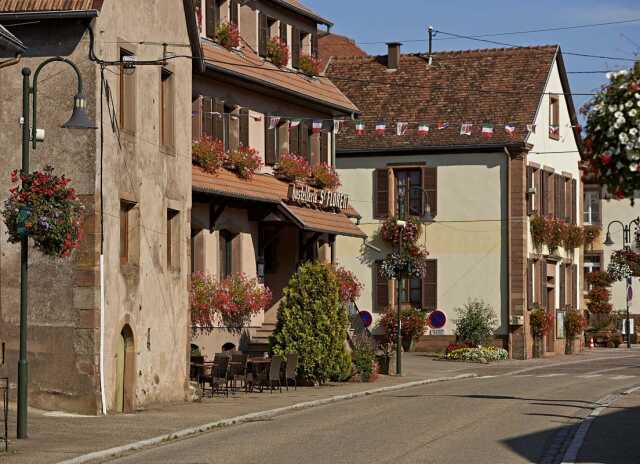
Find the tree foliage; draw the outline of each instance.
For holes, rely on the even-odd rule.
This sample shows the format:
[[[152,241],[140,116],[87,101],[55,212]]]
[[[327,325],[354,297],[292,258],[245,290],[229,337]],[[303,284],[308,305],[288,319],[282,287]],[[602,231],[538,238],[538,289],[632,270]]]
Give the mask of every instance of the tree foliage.
[[[493,335],[497,325],[497,317],[495,312],[492,307],[480,299],[471,299],[462,308],[455,308],[459,318],[456,321],[456,335],[459,341],[468,341],[476,346],[485,344]]]

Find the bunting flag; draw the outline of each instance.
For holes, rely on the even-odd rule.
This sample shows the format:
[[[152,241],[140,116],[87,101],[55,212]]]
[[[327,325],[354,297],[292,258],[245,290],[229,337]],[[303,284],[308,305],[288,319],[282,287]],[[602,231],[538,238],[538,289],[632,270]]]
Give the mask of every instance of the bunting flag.
[[[430,128],[428,124],[423,124],[420,124],[418,128],[418,134],[422,136],[426,136],[429,134]]]
[[[313,120],[312,127],[312,133],[314,134],[318,134],[321,132],[322,128],[322,120]]]
[[[535,133],[536,129],[536,125],[534,124],[527,124],[527,131],[531,133]]]
[[[461,124],[460,135],[465,135],[470,136],[472,132],[472,130],[473,124],[469,123],[464,123],[462,125]]]
[[[549,136],[554,137],[558,137],[559,135],[559,126],[554,126],[550,125],[549,128]]]
[[[506,124],[504,127],[505,131],[509,136],[513,136],[515,132],[516,129],[515,125],[511,124]]]
[[[291,119],[289,125],[289,130],[291,130],[297,127],[301,124],[301,119]]]
[[[355,129],[356,135],[364,135],[365,131],[365,125],[363,121],[358,120],[355,124]]]
[[[399,122],[397,123],[396,134],[399,136],[404,136],[406,133],[408,129],[408,123],[406,122]]]
[[[378,135],[384,135],[384,134],[386,130],[386,124],[381,122],[376,124],[375,130]]]
[[[448,122],[438,122],[437,125],[437,129],[440,130],[447,129],[449,126]]]
[[[268,129],[271,130],[276,129],[279,123],[281,118],[278,116],[269,116],[269,120]]]
[[[342,128],[342,126],[344,122],[344,120],[333,120],[333,133],[335,134],[339,134]]]
[[[481,135],[485,138],[489,138],[493,137],[494,133],[494,129],[493,125],[489,124],[483,124],[481,131]]]

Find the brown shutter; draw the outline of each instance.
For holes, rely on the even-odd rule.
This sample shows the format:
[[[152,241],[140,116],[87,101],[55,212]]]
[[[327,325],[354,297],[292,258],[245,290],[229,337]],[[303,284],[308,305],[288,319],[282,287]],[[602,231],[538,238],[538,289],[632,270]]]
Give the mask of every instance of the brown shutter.
[[[270,165],[274,165],[276,158],[276,136],[275,131],[278,129],[269,129],[269,124],[268,119],[269,118],[265,117],[265,164]]]
[[[555,202],[555,190],[554,173],[545,173],[546,196],[545,201],[547,208],[546,215],[551,217],[555,217],[555,210],[554,206]]]
[[[427,260],[425,274],[422,280],[422,309],[429,310],[433,310],[437,309],[437,260]]]
[[[377,219],[386,219],[389,214],[389,174],[387,169],[376,169],[374,172],[374,211],[373,216]]]
[[[312,33],[311,36],[311,54],[312,56],[317,58],[318,56],[318,51],[319,47],[318,44],[318,34],[316,33]]]
[[[281,155],[289,151],[289,121],[285,120],[281,120],[280,124],[276,130],[277,132],[277,152],[276,161],[279,160]]]
[[[575,225],[577,222],[577,179],[571,179],[571,223]]]
[[[321,133],[320,136],[320,162],[325,164],[329,164],[329,151],[328,146],[329,133]]]
[[[300,51],[300,31],[296,27],[292,27],[292,41],[291,46],[292,62],[292,66],[297,69],[299,67]]]
[[[547,172],[540,170],[539,180],[540,182],[540,192],[539,199],[540,207],[539,214],[542,216],[546,216],[548,213],[548,185]]]
[[[555,176],[555,217],[560,220],[565,220],[565,182],[564,177],[557,173]]]
[[[527,214],[532,216],[534,209],[533,200],[533,196],[530,192],[533,187],[533,182],[534,168],[530,166],[527,169],[527,178],[526,183],[527,189],[525,193],[526,197],[527,207]]]
[[[320,162],[320,139],[322,134],[312,134],[310,138],[311,166],[317,166]]]
[[[240,141],[240,121],[239,112],[240,111],[236,110],[231,113],[228,116],[227,122],[228,126],[228,132],[229,140],[228,145],[230,149],[237,149],[239,145]]]
[[[535,195],[534,208],[536,214],[542,214],[542,196],[543,198],[542,189],[542,182],[541,180],[542,176],[542,172],[539,168],[534,171],[534,181]]]
[[[289,131],[289,147],[290,153],[298,155],[300,152],[299,140],[300,124]]]
[[[260,56],[265,57],[267,54],[267,43],[269,38],[268,19],[266,15],[259,11],[259,33],[258,52]]]
[[[559,278],[557,280],[559,283],[559,308],[564,309],[566,302],[566,264],[560,264],[559,274]]]
[[[542,307],[547,308],[548,301],[547,300],[548,295],[547,294],[547,264],[545,259],[541,258],[539,261],[541,264],[541,278],[539,283],[541,294],[541,300],[540,302]]]
[[[249,109],[245,108],[240,109],[239,122],[239,142],[245,147],[250,146],[250,139],[249,134],[250,128]]]
[[[211,39],[215,39],[217,24],[218,26],[219,20],[218,15],[219,13],[216,0],[205,0],[206,29],[206,36]]]
[[[203,97],[203,117],[202,130],[203,136],[214,137],[214,124],[213,122],[214,118],[212,113],[213,111],[213,98],[206,96]]]
[[[225,113],[224,100],[219,98],[215,98],[213,102],[213,113],[212,117],[213,127],[213,137],[219,140],[224,140],[225,126],[224,122],[225,118],[224,111]]]
[[[381,261],[375,261],[373,268],[374,275],[372,280],[375,284],[375,301],[374,308],[377,313],[385,312],[389,306],[389,281],[380,273],[381,267]]]
[[[203,133],[203,96],[198,96],[192,103],[192,140],[201,140]]]
[[[533,305],[534,299],[534,289],[533,284],[534,264],[532,259],[528,259],[527,262],[527,309],[531,309]]]
[[[238,4],[238,0],[230,0],[229,2],[230,14],[230,22],[235,25],[238,26],[239,23],[238,18],[239,11]]]
[[[536,260],[534,266],[535,277],[534,294],[534,302],[538,305],[542,305],[542,294],[541,290],[542,272],[542,260]]]
[[[437,167],[424,167],[422,170],[422,186],[426,199],[426,203],[423,214],[427,212],[427,207],[434,219],[437,215]]]
[[[578,309],[578,300],[577,302],[579,285],[578,284],[578,267],[577,264],[571,265],[571,271],[572,291],[570,299],[572,309]]]
[[[311,159],[309,133],[309,123],[303,120],[299,125],[299,140],[298,138],[299,146],[299,155],[306,159],[311,164]]]
[[[288,29],[287,24],[280,20],[279,32],[280,38],[280,39],[286,43],[288,43],[287,36]]]

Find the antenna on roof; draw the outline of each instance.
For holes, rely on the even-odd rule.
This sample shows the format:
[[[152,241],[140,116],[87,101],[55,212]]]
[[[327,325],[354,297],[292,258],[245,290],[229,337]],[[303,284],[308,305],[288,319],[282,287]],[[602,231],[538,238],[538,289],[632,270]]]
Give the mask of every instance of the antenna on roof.
[[[431,65],[432,63],[432,50],[433,30],[433,26],[430,25],[428,28],[428,64]]]

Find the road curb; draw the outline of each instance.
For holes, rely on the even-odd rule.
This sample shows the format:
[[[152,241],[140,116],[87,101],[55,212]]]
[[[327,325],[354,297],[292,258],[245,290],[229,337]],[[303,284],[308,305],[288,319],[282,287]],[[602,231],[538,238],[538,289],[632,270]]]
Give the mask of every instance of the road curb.
[[[340,395],[322,399],[298,403],[288,406],[257,412],[220,420],[147,439],[120,446],[86,454],[67,460],[59,462],[58,464],[82,464],[112,458],[129,452],[134,451],[207,432],[217,428],[225,427],[274,417],[289,412],[316,407],[337,402],[388,392],[434,383],[478,377],[475,373],[454,376],[420,380],[380,388]]]

